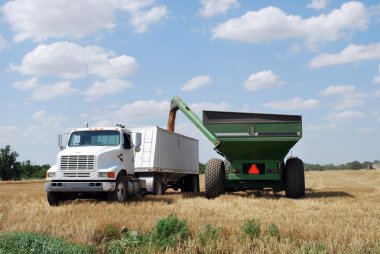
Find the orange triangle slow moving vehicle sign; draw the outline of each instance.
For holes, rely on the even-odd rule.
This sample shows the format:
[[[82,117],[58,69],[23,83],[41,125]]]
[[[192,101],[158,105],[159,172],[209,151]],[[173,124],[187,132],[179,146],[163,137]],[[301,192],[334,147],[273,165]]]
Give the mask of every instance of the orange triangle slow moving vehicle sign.
[[[252,164],[248,172],[250,174],[259,174],[260,173],[256,165],[257,164]]]

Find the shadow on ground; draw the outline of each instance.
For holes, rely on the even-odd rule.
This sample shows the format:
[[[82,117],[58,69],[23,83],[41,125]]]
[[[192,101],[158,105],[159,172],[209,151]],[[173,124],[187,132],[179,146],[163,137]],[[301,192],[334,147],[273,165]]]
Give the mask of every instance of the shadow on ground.
[[[316,190],[309,188],[307,189],[306,190],[306,194],[305,198],[309,199],[316,198],[333,198],[337,197],[338,198],[354,198],[354,196],[353,195],[343,191],[327,190]]]

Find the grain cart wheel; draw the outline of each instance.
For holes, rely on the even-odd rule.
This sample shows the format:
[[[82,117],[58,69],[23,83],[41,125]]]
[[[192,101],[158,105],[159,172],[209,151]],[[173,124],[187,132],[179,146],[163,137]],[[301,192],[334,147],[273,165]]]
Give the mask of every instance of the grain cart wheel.
[[[209,160],[206,164],[205,177],[205,194],[207,198],[211,199],[219,196],[224,193],[225,177],[225,173],[224,164],[222,160],[220,159],[214,158]]]
[[[61,196],[61,193],[57,192],[47,192],[47,199],[50,206],[58,206],[63,200]]]
[[[199,176],[197,175],[188,175],[183,178],[183,183],[181,188],[181,192],[185,192],[198,193],[200,189],[199,188]]]
[[[154,177],[154,195],[164,195],[165,191],[165,185],[161,176],[158,175]]]
[[[231,163],[227,160],[224,160],[225,175],[225,179],[226,183],[228,179],[228,176],[230,172]]]
[[[285,192],[287,197],[290,198],[295,198],[293,199],[301,198],[305,196],[305,187],[304,168],[303,161],[298,158],[289,158],[286,163],[285,172]]]
[[[128,192],[128,179],[126,175],[118,175],[117,179],[116,180],[116,186],[114,191],[108,193],[108,199],[109,201],[124,202],[127,200]]]

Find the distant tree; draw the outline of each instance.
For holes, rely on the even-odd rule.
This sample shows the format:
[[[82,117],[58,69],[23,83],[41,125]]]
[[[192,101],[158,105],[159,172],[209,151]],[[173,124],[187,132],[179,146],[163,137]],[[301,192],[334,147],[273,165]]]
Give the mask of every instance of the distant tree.
[[[33,173],[33,166],[32,168],[30,160],[26,160],[28,161],[22,162],[22,170],[23,174],[22,174],[24,178],[30,178]]]
[[[19,156],[17,152],[13,151],[11,151],[11,149],[9,145],[8,144],[5,148],[1,148],[0,151],[0,173],[2,180],[9,180],[13,178],[20,178],[21,165],[17,164],[16,163],[17,157]]]
[[[351,169],[355,170],[362,169],[363,167],[363,165],[358,161],[352,161],[354,162],[350,162],[345,165],[347,165],[347,169]]]
[[[199,173],[204,174],[205,172],[205,164],[199,162]]]

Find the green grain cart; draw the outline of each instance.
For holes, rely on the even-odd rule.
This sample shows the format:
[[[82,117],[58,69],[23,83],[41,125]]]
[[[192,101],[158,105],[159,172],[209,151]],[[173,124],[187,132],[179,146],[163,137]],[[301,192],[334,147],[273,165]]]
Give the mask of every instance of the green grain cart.
[[[302,137],[302,118],[298,115],[287,115],[231,112],[203,111],[203,123],[199,118],[178,96],[172,98],[171,107],[171,113],[175,113],[179,108],[188,118],[215,146],[215,151],[226,159],[212,158],[206,163],[205,182],[205,193],[207,198],[214,198],[226,192],[259,189],[271,189],[276,192],[284,190],[288,198],[302,198],[305,194],[304,166],[301,159],[294,157],[289,157],[285,163],[285,157],[289,151]]]

